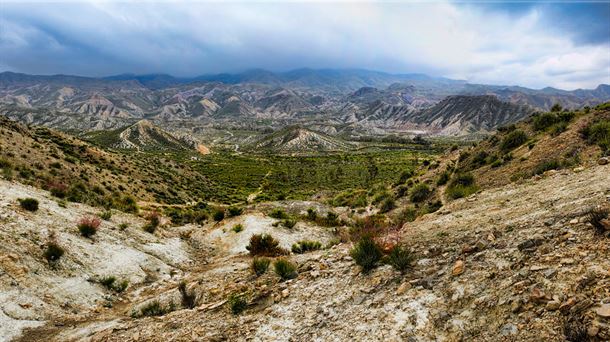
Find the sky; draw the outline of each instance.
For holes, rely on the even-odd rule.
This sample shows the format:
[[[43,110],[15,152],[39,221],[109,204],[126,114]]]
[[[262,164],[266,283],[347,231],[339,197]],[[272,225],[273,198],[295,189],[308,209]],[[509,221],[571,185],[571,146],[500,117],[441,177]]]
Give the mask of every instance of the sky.
[[[485,84],[518,85],[536,88],[551,86],[563,89],[593,88],[602,83],[610,84],[610,1],[511,1],[401,1],[278,2],[130,1],[56,1],[0,0],[0,70],[36,74],[66,74],[90,76],[105,76],[124,73],[165,73],[184,77],[225,72],[233,73],[256,68],[279,71],[301,68],[361,68],[396,73],[422,73]]]

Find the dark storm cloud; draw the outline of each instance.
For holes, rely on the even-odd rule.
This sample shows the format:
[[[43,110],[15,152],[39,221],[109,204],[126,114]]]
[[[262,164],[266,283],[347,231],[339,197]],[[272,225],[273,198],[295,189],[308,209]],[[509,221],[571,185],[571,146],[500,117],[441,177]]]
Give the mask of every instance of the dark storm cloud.
[[[489,4],[461,2],[405,3],[360,2],[356,3],[234,3],[170,1],[160,2],[73,2],[5,2],[0,5],[0,69],[39,74],[63,73],[100,76],[121,73],[167,73],[183,76],[222,72],[234,72],[252,68],[283,70],[302,67],[325,68],[366,68],[392,72],[418,72],[498,84],[518,84],[537,87],[549,85],[566,88],[591,87],[599,83],[610,83],[610,3],[493,3]]]

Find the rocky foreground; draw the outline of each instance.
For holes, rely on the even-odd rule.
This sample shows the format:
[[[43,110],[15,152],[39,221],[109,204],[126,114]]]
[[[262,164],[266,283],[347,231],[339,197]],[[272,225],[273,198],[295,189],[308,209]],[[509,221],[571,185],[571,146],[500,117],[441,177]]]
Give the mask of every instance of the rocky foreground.
[[[386,265],[363,275],[349,255],[350,243],[339,244],[327,249],[289,257],[298,264],[299,277],[282,282],[272,271],[256,279],[249,268],[251,260],[245,249],[249,234],[266,231],[277,236],[284,246],[308,236],[324,242],[333,238],[330,229],[300,222],[292,231],[273,226],[274,220],[253,211],[215,225],[163,228],[153,236],[138,229],[142,219],[121,213],[104,222],[94,241],[87,241],[75,234],[71,219],[96,210],[79,204],[61,208],[44,192],[5,181],[0,182],[1,251],[0,264],[0,337],[25,341],[205,341],[222,340],[289,341],[402,340],[417,341],[563,341],[569,338],[599,341],[610,340],[610,239],[596,234],[584,217],[587,208],[610,204],[610,165],[597,165],[584,169],[547,172],[541,179],[532,179],[479,193],[468,198],[452,202],[433,214],[429,214],[403,226],[398,236],[418,256],[411,269],[403,275]],[[181,303],[177,285],[183,279],[198,296],[197,307],[184,310],[179,304],[164,316],[133,318],[133,312],[152,300]],[[67,251],[65,259],[53,270],[41,257],[40,244],[49,229],[55,229]],[[108,272],[130,280],[130,287],[123,294],[112,293],[91,279]],[[42,207],[36,214],[19,210],[16,199],[27,195],[40,198]],[[249,304],[241,315],[232,315],[226,300],[232,293],[241,293]],[[230,231],[236,222],[244,224],[244,231],[237,233]],[[123,231],[114,227],[123,221],[131,226]]]

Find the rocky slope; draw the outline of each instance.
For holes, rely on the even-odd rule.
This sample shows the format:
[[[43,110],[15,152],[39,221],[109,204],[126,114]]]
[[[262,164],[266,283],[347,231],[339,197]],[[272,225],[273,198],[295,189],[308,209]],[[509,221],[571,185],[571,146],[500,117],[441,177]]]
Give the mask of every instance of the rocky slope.
[[[272,133],[252,145],[250,149],[256,152],[294,153],[319,152],[342,151],[348,150],[354,147],[349,143],[337,138],[332,137],[320,132],[316,132],[302,127],[294,126]]]
[[[365,340],[478,341],[565,341],[565,333],[581,324],[594,342],[610,338],[609,296],[610,274],[608,242],[585,223],[584,211],[591,206],[610,205],[610,165],[594,166],[576,172],[567,170],[541,178],[481,192],[469,198],[452,202],[439,211],[404,225],[393,237],[407,244],[418,258],[408,272],[402,275],[386,265],[364,275],[349,256],[350,243],[339,244],[329,249],[290,257],[300,266],[298,278],[281,283],[275,275],[252,277],[244,244],[249,234],[265,231],[278,236],[285,247],[300,238],[330,239],[329,230],[301,223],[292,232],[271,226],[272,220],[259,215],[255,211],[216,226],[163,228],[153,236],[139,230],[140,219],[118,214],[104,224],[92,243],[74,233],[74,218],[95,210],[81,205],[60,208],[42,192],[3,180],[0,210],[3,240],[11,243],[2,260],[2,292],[9,294],[1,299],[3,336],[16,338],[23,327],[22,341],[73,341],[256,340]],[[183,279],[201,298],[195,309],[179,308],[161,317],[130,318],[131,311],[152,300],[179,301],[176,284]],[[68,254],[54,270],[41,261],[39,245],[45,241],[49,229],[57,230]],[[109,272],[133,281],[125,294],[117,295],[86,279]],[[232,315],[225,302],[230,293],[243,293],[249,304],[242,315]],[[40,212],[30,213],[17,208],[17,197],[32,196],[41,200]],[[74,279],[81,279],[78,293],[60,284],[76,284]],[[246,229],[238,234],[229,229],[236,223],[242,223]],[[131,225],[124,232],[113,227],[121,221]],[[156,276],[144,281],[147,271]],[[123,267],[103,268],[120,262]]]

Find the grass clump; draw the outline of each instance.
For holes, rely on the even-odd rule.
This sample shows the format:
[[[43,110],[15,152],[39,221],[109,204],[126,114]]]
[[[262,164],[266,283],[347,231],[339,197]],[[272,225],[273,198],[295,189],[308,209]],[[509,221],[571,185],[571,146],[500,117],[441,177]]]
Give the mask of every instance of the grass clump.
[[[229,217],[235,217],[241,215],[243,212],[243,208],[238,207],[234,206],[232,206],[228,208],[227,211]]]
[[[416,203],[422,202],[427,199],[430,195],[431,193],[430,189],[426,184],[422,183],[420,183],[413,187],[413,188],[410,193],[409,198],[411,202]]]
[[[33,198],[25,198],[21,199],[22,198],[18,199],[20,206],[24,209],[28,211],[33,212],[37,211],[39,207],[39,201]]]
[[[234,315],[238,315],[242,313],[247,307],[247,302],[243,297],[243,295],[233,294],[231,294],[228,299],[227,302],[231,311]]]
[[[381,213],[385,213],[390,211],[396,207],[396,205],[395,200],[391,197],[387,197],[389,198],[385,198],[381,203],[379,207],[379,209]]]
[[[49,241],[47,244],[45,251],[43,255],[47,262],[52,263],[59,261],[60,258],[64,255],[65,251],[57,242],[53,241]]]
[[[350,252],[351,256],[354,260],[362,269],[364,273],[368,273],[373,269],[377,267],[378,264],[382,258],[383,254],[380,246],[376,243],[372,237],[367,235],[362,237]]]
[[[270,264],[270,259],[266,258],[256,258],[256,257],[252,260],[251,267],[251,268],[253,272],[257,277],[263,275],[267,271]]]
[[[292,245],[292,252],[297,254],[301,254],[309,251],[313,251],[318,250],[322,248],[322,244],[320,242],[316,241],[304,240],[302,240]]]
[[[121,293],[127,289],[129,282],[125,280],[118,282],[116,277],[114,276],[105,276],[107,277],[102,277],[99,281],[99,283],[105,287],[110,290],[112,290],[118,293]]]
[[[225,218],[225,214],[224,210],[220,209],[216,209],[218,210],[215,210],[212,216],[214,220],[214,221],[219,222],[223,220]]]
[[[542,161],[534,168],[534,172],[533,170],[534,175],[538,175],[542,174],[546,171],[560,169],[561,165],[559,161],[555,159],[551,159],[553,160]]]
[[[104,211],[98,215],[102,220],[109,221],[112,216],[112,212],[109,210],[105,210],[107,211]]]
[[[446,184],[449,181],[450,177],[450,173],[447,171],[443,171],[439,176],[436,182],[437,186],[441,186]]]
[[[154,300],[149,303],[143,306],[140,310],[139,314],[133,315],[131,316],[141,317],[145,317],[162,316],[166,314],[175,310],[175,304],[171,301],[167,306],[163,306],[158,300]]]
[[[289,218],[288,214],[287,214],[281,209],[275,209],[268,215],[273,218],[282,220],[287,219]]]
[[[250,253],[251,255],[256,256],[262,255],[263,256],[274,256],[279,255],[286,254],[284,250],[279,247],[279,242],[269,234],[256,234],[251,236],[249,244],[246,248]]]
[[[505,152],[507,152],[525,143],[528,139],[527,135],[524,131],[517,129],[507,134],[502,140],[500,144],[500,149]]]
[[[402,273],[405,273],[411,266],[412,261],[413,263],[414,258],[411,252],[406,248],[400,245],[395,245],[391,250],[387,257],[387,263],[391,265],[393,268]]]
[[[283,280],[293,279],[298,276],[296,265],[284,258],[278,258],[274,263],[274,270],[277,275]]]
[[[238,233],[242,231],[243,231],[244,228],[242,224],[235,224],[232,229],[233,232]]]
[[[290,229],[294,228],[297,222],[296,220],[292,219],[286,219],[281,221],[281,225],[285,228]]]
[[[77,226],[80,233],[83,237],[89,238],[96,234],[99,227],[101,223],[100,219],[96,217],[84,217],[79,221]]]
[[[581,132],[581,134],[586,141],[590,144],[597,144],[602,150],[605,155],[610,154],[610,120],[602,120],[591,124],[584,128]]]
[[[181,281],[178,286],[178,290],[181,296],[181,301],[182,307],[190,309],[193,309],[197,304],[197,295],[194,290],[189,291],[187,287],[187,285],[185,281]]]
[[[477,191],[477,186],[476,188],[474,176],[470,173],[461,173],[459,174],[455,174],[449,183],[446,189],[446,193],[448,197],[452,199],[456,199],[469,196]]]

